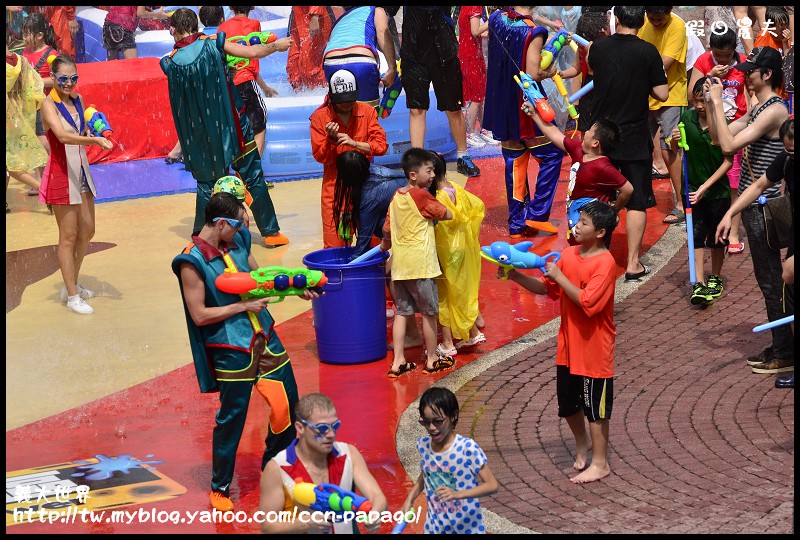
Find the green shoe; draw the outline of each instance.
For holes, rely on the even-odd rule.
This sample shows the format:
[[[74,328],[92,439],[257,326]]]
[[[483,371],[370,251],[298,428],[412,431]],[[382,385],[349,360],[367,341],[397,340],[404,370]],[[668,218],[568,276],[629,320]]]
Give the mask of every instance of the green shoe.
[[[705,287],[702,283],[698,282],[693,287],[693,291],[691,296],[690,301],[692,305],[707,305],[711,303],[714,299],[712,295],[710,290]]]
[[[706,287],[709,292],[714,299],[720,297],[724,289],[723,280],[720,276],[711,274],[707,280]]]

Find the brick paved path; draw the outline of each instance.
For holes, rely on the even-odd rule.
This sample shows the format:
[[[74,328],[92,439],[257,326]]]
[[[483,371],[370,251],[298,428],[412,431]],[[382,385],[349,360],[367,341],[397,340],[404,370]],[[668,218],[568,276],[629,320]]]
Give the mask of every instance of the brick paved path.
[[[631,287],[629,297],[616,303],[617,338],[613,413],[611,417],[609,459],[612,475],[596,483],[572,485],[574,445],[567,423],[556,416],[555,365],[557,319],[511,345],[520,351],[486,368],[476,366],[476,374],[461,374],[461,381],[441,381],[456,390],[462,409],[458,432],[475,438],[488,455],[490,465],[502,487],[498,493],[481,501],[492,514],[486,517],[490,532],[531,531],[545,533],[788,533],[793,531],[794,505],[794,391],[774,388],[774,376],[753,374],[744,359],[769,345],[769,335],[752,333],[752,327],[767,321],[762,297],[753,278],[749,255],[728,257],[723,270],[727,290],[715,304],[703,311],[688,304],[688,273],[685,245],[673,256],[663,257],[662,267],[643,284],[617,284],[617,293]],[[642,258],[649,264],[659,257],[659,244]]]

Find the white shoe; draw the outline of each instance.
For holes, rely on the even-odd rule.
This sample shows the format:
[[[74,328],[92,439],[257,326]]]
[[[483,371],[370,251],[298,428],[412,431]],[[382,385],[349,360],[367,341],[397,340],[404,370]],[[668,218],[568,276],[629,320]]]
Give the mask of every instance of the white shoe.
[[[496,145],[500,143],[500,141],[494,139],[491,131],[485,130],[482,129],[479,134],[479,137],[488,144]]]
[[[484,147],[486,143],[480,136],[473,134],[468,134],[466,140],[468,148],[480,148]]]
[[[79,284],[77,287],[78,293],[82,299],[87,300],[95,297],[95,293]],[[68,292],[65,286],[62,286],[60,293],[60,298],[62,303],[66,303],[68,299]]]
[[[94,311],[92,307],[86,303],[80,295],[76,295],[76,296],[68,298],[67,303],[67,308],[70,310],[79,314],[93,314]]]
[[[387,319],[392,318],[396,315],[395,314],[394,310],[390,308],[386,308],[386,317]]]

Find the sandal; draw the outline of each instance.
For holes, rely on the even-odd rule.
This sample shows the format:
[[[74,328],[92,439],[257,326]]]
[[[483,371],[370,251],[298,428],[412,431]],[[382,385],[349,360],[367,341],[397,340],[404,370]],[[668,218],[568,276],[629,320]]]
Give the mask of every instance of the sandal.
[[[172,158],[168,156],[165,159],[165,163],[169,165],[177,163],[184,163],[184,159],[182,155],[178,158]]]
[[[398,371],[389,370],[388,375],[389,378],[397,378],[406,373],[413,371],[417,366],[412,362],[406,362],[400,366]]]
[[[433,374],[437,372],[444,371],[453,368],[455,364],[455,361],[451,356],[439,355],[432,368],[430,369],[426,366],[422,371],[426,374]]]
[[[460,348],[470,347],[485,343],[486,341],[485,335],[481,331],[473,337],[467,340],[462,340],[455,344],[456,349],[462,349]]]
[[[662,222],[666,224],[676,224],[685,222],[685,213],[677,208],[674,208],[668,215],[663,218]]]
[[[438,344],[436,349],[437,355],[442,356],[449,356],[451,357],[457,355],[458,352],[456,347],[450,348],[452,349],[447,349],[443,348],[441,344]]]
[[[739,254],[743,253],[744,249],[744,244],[742,243],[734,243],[728,245],[728,253],[731,254]]]
[[[670,177],[669,173],[661,173],[653,166],[651,169],[651,177],[654,179],[663,179],[670,178]]]

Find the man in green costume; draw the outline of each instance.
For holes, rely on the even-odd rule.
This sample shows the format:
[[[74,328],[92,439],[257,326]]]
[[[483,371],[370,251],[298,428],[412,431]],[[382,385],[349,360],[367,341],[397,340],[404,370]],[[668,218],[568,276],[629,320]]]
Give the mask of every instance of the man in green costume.
[[[244,107],[226,62],[226,55],[242,58],[258,59],[278,51],[286,51],[293,43],[291,38],[282,38],[266,45],[243,45],[227,41],[224,31],[210,37],[198,32],[198,14],[187,8],[180,8],[170,17],[170,28],[176,43],[173,52],[161,59],[161,67],[167,76],[170,102],[179,140],[183,149],[185,166],[198,182],[193,232],[199,231],[205,223],[204,212],[216,180],[229,174],[231,166],[243,180],[252,197],[251,210],[267,247],[277,247],[290,242],[280,232],[275,210],[264,179],[261,160],[247,116],[239,113]]]

